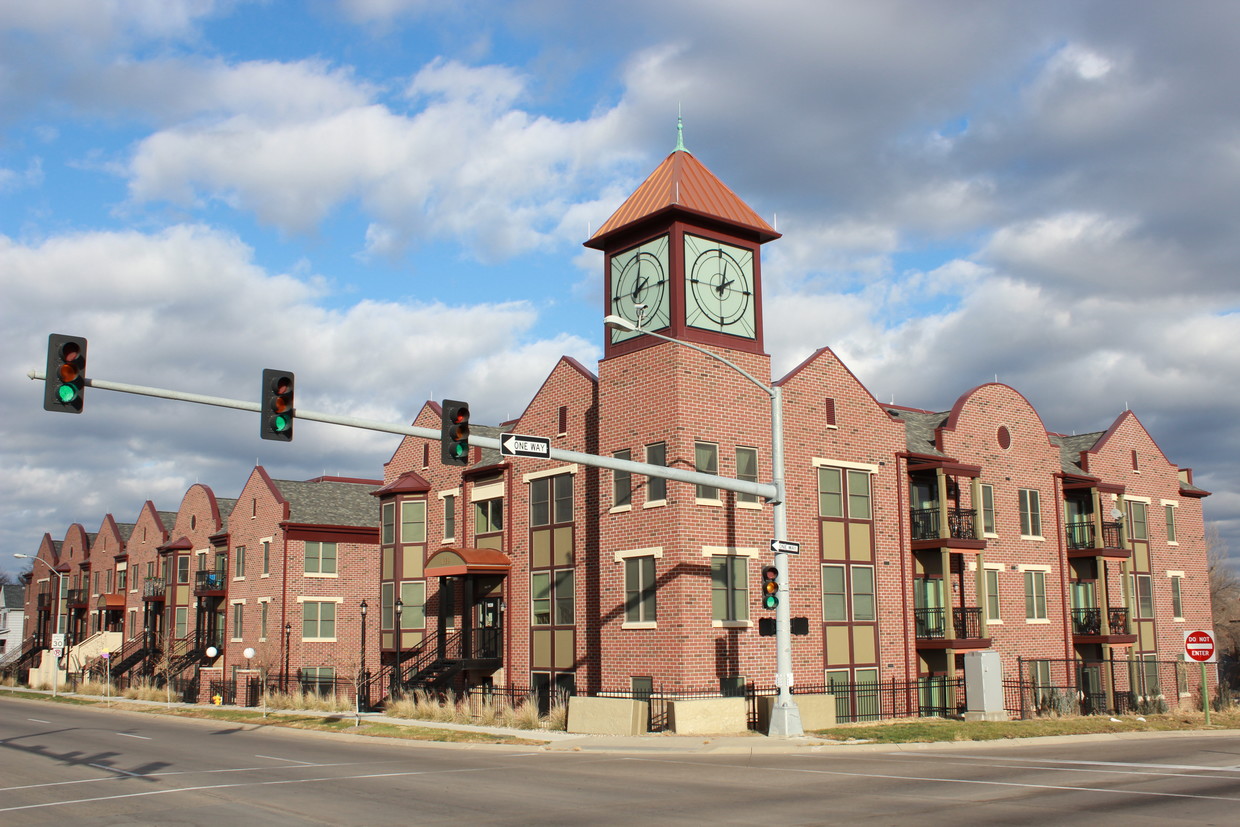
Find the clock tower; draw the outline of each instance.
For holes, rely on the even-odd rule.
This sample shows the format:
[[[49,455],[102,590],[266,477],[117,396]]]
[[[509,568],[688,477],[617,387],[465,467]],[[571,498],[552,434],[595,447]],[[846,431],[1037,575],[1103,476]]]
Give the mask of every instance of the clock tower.
[[[605,328],[605,353],[597,369],[597,453],[740,479],[771,479],[771,397],[734,368],[766,383],[771,371],[763,340],[760,247],[779,235],[684,147],[678,132],[677,146],[585,245],[604,252],[605,315],[616,315],[673,341],[631,330]],[[605,680],[691,687],[730,685],[764,672],[770,657],[756,641],[758,610],[753,585],[760,576],[759,556],[772,536],[772,510],[762,502],[716,488],[636,475],[612,475],[597,491],[601,513],[596,542],[600,607],[598,623],[598,666]],[[639,608],[633,596],[644,592],[650,599]]]
[[[700,162],[684,148],[679,125],[677,147],[585,244],[605,253],[606,315],[616,314],[648,330],[686,341],[763,354],[760,246],[780,235]],[[653,345],[659,340],[630,331],[610,330],[605,345],[605,360]]]

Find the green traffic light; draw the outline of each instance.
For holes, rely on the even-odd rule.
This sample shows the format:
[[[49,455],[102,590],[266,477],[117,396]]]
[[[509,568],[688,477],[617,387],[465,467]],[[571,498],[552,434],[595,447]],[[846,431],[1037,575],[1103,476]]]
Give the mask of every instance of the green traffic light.
[[[452,447],[452,455],[458,458],[465,457],[468,451],[468,445],[464,444],[454,444]]]
[[[277,433],[282,433],[288,430],[290,424],[289,417],[282,415],[277,415],[272,418],[272,429]]]
[[[75,400],[78,397],[77,390],[73,385],[63,384],[57,390],[57,396],[61,403],[68,404]]]
[[[778,598],[773,594],[768,594],[764,596],[763,602],[764,608],[768,609],[768,610],[776,608],[778,603]]]

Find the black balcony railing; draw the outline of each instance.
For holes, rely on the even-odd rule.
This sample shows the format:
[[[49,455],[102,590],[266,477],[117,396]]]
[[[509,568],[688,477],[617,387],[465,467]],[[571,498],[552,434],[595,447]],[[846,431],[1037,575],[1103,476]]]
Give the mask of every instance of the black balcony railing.
[[[1117,521],[1104,521],[1102,525],[1103,543],[1103,547],[1116,549],[1123,548],[1122,534],[1121,529],[1122,524]]]
[[[46,592],[40,592],[37,596],[37,610],[41,610],[43,611],[50,610],[51,604],[51,593],[44,591]]]
[[[1065,527],[1067,547],[1071,550],[1076,550],[1098,548],[1108,548],[1117,549],[1122,547],[1121,523],[1107,521],[1102,523],[1102,545],[1096,542],[1097,535],[1094,522],[1091,520],[1068,523]]]
[[[946,621],[946,608],[923,608],[914,610],[916,639],[937,640],[947,639],[949,630]],[[952,610],[951,636],[956,639],[982,639],[981,626],[981,607],[957,607]]]
[[[79,588],[77,589],[69,589],[67,593],[67,601],[70,606],[80,606],[88,603],[88,590]]]
[[[1072,608],[1073,635],[1081,635],[1096,636],[1105,634],[1120,635],[1128,634],[1127,608],[1111,608],[1105,609],[1109,625],[1109,632],[1104,632],[1102,625],[1102,608]]]
[[[1073,635],[1089,635],[1093,636],[1102,634],[1101,610],[1097,608],[1073,608],[1072,613]]]
[[[164,578],[151,577],[147,577],[144,582],[143,591],[144,598],[162,598],[165,596],[166,582]]]
[[[197,632],[197,644],[198,648],[204,649],[214,646],[217,650],[222,651],[224,642],[224,633],[222,629],[202,629]]]
[[[1129,634],[1128,619],[1128,609],[1121,607],[1117,608],[1113,607],[1108,609],[1108,617],[1110,628],[1110,633],[1114,635],[1124,635]]]
[[[910,509],[910,521],[911,539],[917,540],[940,539],[941,514],[945,513],[948,527],[948,539],[976,539],[975,527],[976,509],[951,508],[941,509],[937,508]]]
[[[195,592],[225,591],[225,577],[222,572],[204,570],[195,572]]]
[[[956,639],[982,639],[981,626],[981,607],[958,607],[953,609],[953,625]]]

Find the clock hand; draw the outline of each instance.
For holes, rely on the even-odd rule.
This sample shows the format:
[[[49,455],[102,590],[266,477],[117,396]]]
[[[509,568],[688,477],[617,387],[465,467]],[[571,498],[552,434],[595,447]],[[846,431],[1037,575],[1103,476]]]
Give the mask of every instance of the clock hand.
[[[735,280],[733,279],[723,280],[718,286],[715,287],[715,292],[721,297],[723,296],[724,292]]]
[[[639,276],[631,294],[631,298],[635,301],[637,301],[648,283],[649,279],[643,276]]]

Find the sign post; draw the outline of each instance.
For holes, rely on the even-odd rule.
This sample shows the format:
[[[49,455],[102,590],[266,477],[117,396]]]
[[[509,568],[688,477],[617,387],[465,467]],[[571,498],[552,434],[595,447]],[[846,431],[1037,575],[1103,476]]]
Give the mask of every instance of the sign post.
[[[1204,716],[1206,725],[1210,726],[1210,707],[1206,663],[1217,662],[1217,651],[1213,632],[1208,630],[1193,630],[1184,632],[1184,645],[1186,657],[1201,664],[1201,691]]]

